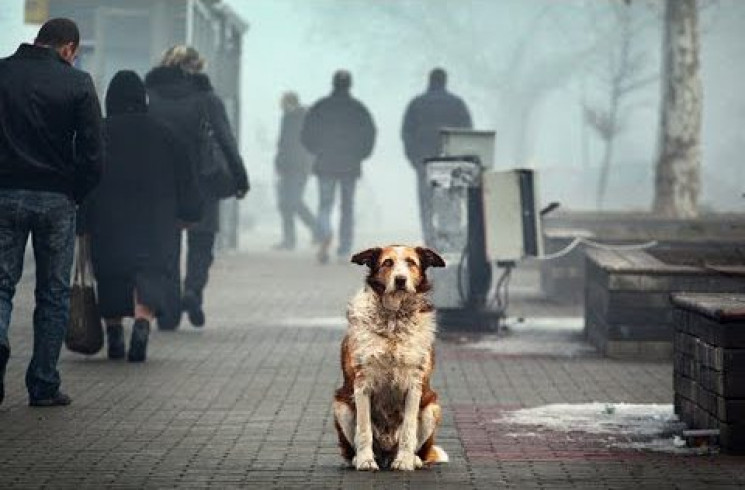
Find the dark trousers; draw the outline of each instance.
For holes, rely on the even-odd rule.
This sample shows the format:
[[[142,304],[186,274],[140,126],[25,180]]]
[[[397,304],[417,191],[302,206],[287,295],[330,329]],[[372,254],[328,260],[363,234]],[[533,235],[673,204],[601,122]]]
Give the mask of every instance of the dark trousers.
[[[22,274],[25,249],[29,234],[32,239],[36,267],[35,308],[33,316],[34,336],[33,354],[26,375],[26,384],[30,398],[39,399],[52,397],[58,392],[61,381],[57,366],[58,359],[65,336],[69,319],[70,277],[74,251],[75,219],[75,205],[67,196],[56,193],[20,190],[0,190],[0,343],[9,348],[8,332],[15,290]]]
[[[353,176],[336,177],[332,176],[318,176],[319,188],[319,200],[317,238],[322,241],[332,238],[331,216],[337,185],[340,189],[341,197],[341,212],[339,230],[339,243],[337,251],[337,255],[341,256],[349,254],[352,246],[354,227],[354,197],[357,178]]]
[[[203,291],[208,281],[209,269],[214,260],[214,248],[216,233],[204,231],[199,231],[189,230],[187,234],[187,258],[186,265],[187,269],[184,281],[184,294],[193,294],[201,304],[203,300]]]
[[[282,221],[282,243],[292,247],[296,246],[296,236],[295,217],[299,218],[311,231],[315,239],[316,229],[316,222],[314,217],[304,202],[303,197],[307,181],[307,176],[303,174],[284,174],[279,177],[277,192],[278,192],[278,205]]]

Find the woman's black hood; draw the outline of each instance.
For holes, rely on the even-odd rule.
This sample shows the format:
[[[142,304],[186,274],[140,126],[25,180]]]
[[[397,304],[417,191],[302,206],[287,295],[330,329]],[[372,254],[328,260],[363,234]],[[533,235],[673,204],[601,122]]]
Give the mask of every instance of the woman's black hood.
[[[106,94],[105,103],[107,116],[119,115],[129,113],[143,113],[147,111],[147,103],[145,87],[141,79],[134,71],[127,70],[123,70],[116,73],[109,85]]]

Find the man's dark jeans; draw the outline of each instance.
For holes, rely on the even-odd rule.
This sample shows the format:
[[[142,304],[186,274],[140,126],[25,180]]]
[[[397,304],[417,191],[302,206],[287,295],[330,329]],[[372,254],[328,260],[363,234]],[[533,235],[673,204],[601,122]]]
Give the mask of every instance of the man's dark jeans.
[[[341,200],[339,235],[339,242],[337,253],[340,257],[350,254],[353,240],[354,224],[354,197],[357,178],[353,176],[334,177],[328,176],[318,176],[319,189],[318,228],[317,235],[320,242],[332,237],[331,215],[334,203],[337,184],[340,188]]]
[[[31,399],[43,399],[52,397],[57,394],[60,384],[60,377],[56,366],[65,336],[69,317],[70,277],[74,250],[75,206],[71,199],[62,194],[37,191],[17,190],[0,190],[0,343],[9,347],[8,331],[11,317],[13,295],[22,274],[24,255],[28,236],[31,234],[36,268],[36,286],[35,290],[36,306],[33,317],[34,331],[33,355],[26,374],[26,385]]]

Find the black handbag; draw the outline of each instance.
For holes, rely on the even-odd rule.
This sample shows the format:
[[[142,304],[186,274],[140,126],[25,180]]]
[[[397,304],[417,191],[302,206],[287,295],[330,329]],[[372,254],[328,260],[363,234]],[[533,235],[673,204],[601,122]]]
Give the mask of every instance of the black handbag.
[[[201,187],[207,196],[216,199],[224,199],[234,196],[236,192],[236,184],[226,158],[225,154],[216,138],[214,128],[206,116],[202,122],[200,131],[201,137],[200,146],[201,152],[198,173],[199,182]]]
[[[70,299],[70,316],[65,340],[65,344],[68,349],[74,352],[87,355],[93,355],[100,351],[104,342],[104,334],[97,301],[91,269],[89,242],[86,237],[78,236],[76,240],[75,270]]]

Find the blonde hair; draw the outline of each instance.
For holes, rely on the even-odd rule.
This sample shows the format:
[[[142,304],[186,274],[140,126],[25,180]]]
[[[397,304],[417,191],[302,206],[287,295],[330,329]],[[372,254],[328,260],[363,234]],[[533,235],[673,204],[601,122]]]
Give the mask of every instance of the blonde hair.
[[[187,72],[192,73],[199,73],[204,69],[206,62],[196,49],[190,46],[182,45],[176,45],[166,50],[163,54],[161,59],[160,66],[169,67],[178,67]]]

